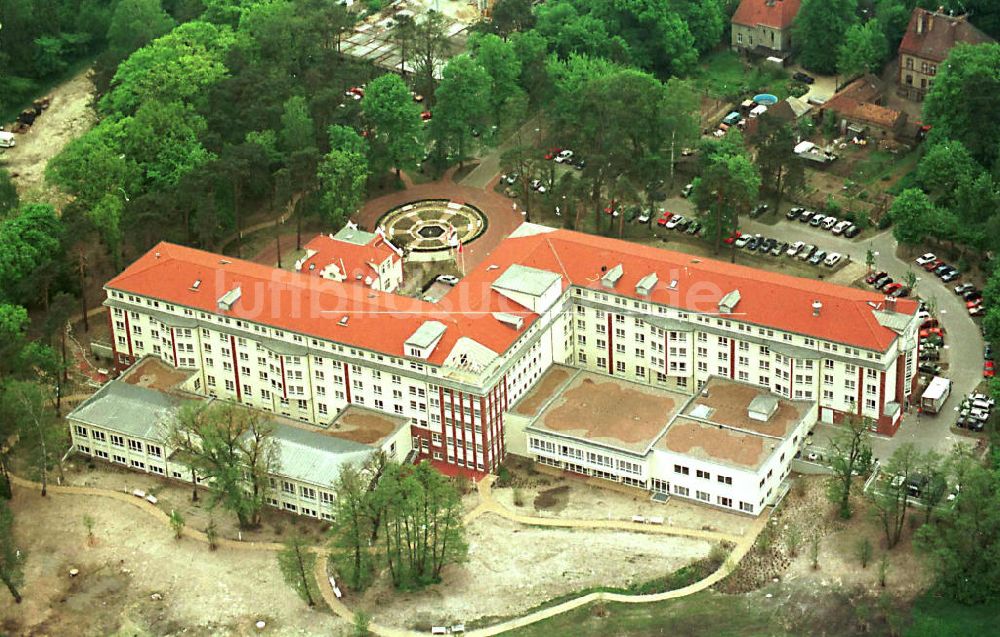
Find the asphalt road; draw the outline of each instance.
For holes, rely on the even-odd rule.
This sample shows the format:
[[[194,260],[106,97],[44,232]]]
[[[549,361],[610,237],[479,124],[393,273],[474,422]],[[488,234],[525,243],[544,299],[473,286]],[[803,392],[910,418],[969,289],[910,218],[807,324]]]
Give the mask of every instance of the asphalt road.
[[[782,219],[773,226],[753,220],[745,220],[740,224],[744,233],[757,233],[790,242],[798,240],[817,245],[826,250],[838,251],[863,264],[870,246],[876,256],[875,270],[888,272],[894,279],[901,280],[907,270],[912,269],[918,276],[914,292],[927,300],[933,300],[937,307],[937,315],[946,332],[945,359],[950,363],[947,375],[953,382],[952,393],[939,415],[917,415],[915,408],[905,415],[899,431],[891,438],[876,438],[872,444],[876,457],[886,458],[901,444],[911,442],[921,450],[934,449],[947,453],[958,441],[975,442],[972,438],[954,436],[950,429],[957,416],[957,408],[963,397],[975,389],[982,380],[983,341],[979,327],[968,314],[963,300],[952,292],[959,280],[946,284],[932,274],[926,272],[910,260],[897,258],[897,243],[889,229],[865,240],[849,240],[795,221]],[[824,433],[834,428],[817,428],[817,437],[822,438]],[[823,445],[821,438],[817,444]]]

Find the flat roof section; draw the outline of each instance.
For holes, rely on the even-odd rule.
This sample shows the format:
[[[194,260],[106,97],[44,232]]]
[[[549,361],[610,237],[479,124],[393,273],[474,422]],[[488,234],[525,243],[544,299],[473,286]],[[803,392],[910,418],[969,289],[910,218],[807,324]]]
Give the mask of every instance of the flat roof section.
[[[775,396],[768,389],[718,377],[711,377],[699,394],[696,394],[684,410],[683,415],[721,425],[773,437],[785,438],[807,414],[811,406],[808,401],[793,401],[776,396],[778,404],[777,409],[767,421],[752,420],[748,414],[750,404],[759,396]]]
[[[515,405],[511,411],[516,415],[527,416],[537,416],[542,409],[572,375],[576,370],[560,365],[552,365],[535,384]]]
[[[323,433],[329,436],[367,445],[378,446],[387,438],[395,433],[402,427],[408,424],[408,419],[400,417],[394,417],[380,412],[351,405],[346,408]]]
[[[666,434],[656,443],[656,448],[690,456],[707,461],[718,462],[752,470],[758,469],[773,451],[778,441],[753,434],[708,424],[680,416],[672,424]]]
[[[580,372],[561,390],[529,428],[573,437],[636,453],[645,453],[675,415],[686,397],[682,395],[589,372]]]
[[[126,370],[128,371],[119,379],[129,384],[161,391],[167,391],[175,388],[188,379],[194,372],[189,370],[175,369],[163,363],[159,358],[148,356]]]

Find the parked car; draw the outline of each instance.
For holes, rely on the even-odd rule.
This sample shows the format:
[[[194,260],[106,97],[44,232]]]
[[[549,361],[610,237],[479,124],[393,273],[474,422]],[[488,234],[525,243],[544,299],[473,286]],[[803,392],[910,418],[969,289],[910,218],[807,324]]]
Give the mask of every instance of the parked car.
[[[819,265],[825,258],[827,254],[824,250],[818,250],[809,258],[808,262],[813,265]]]
[[[694,235],[698,233],[701,228],[701,223],[695,219],[688,227],[685,231],[687,234]]]
[[[890,296],[903,287],[903,284],[899,282],[894,282],[886,285],[882,288],[883,293]]]
[[[969,317],[976,317],[981,316],[985,313],[985,309],[983,305],[980,304],[968,309]]]
[[[806,210],[800,213],[798,218],[799,222],[804,223],[809,223],[816,214],[814,211]]]
[[[956,279],[960,276],[960,272],[956,269],[952,268],[950,271],[946,272],[940,276],[941,280],[946,283],[950,282]]]
[[[922,266],[925,271],[932,272],[944,263],[940,260],[935,258],[934,260],[926,263]]]
[[[762,239],[759,235],[755,235],[749,239],[746,243],[744,247],[751,251],[755,251],[759,245]]]
[[[804,211],[805,213],[805,208],[801,207],[792,207],[786,214],[786,218],[789,220],[794,220],[798,218]]]
[[[832,231],[834,235],[842,235],[847,228],[852,224],[846,220],[842,220],[833,225]]]
[[[881,290],[885,288],[888,285],[892,284],[895,281],[891,277],[887,276],[886,277],[876,282],[875,288]]]
[[[531,188],[536,191],[540,193],[546,193],[546,188],[542,182],[538,179],[533,179],[530,183]],[[615,216],[617,216],[617,209],[616,212]],[[608,212],[607,208],[605,212]]]
[[[937,259],[936,255],[932,253],[926,253],[919,257],[915,261],[917,265],[923,266]]]
[[[887,276],[887,273],[884,271],[879,271],[877,272],[873,272],[866,277],[865,282],[870,285],[874,285],[877,280],[881,277]]]
[[[786,250],[786,255],[790,257],[794,257],[804,248],[806,244],[801,241],[794,241]]]
[[[975,290],[975,286],[971,283],[965,282],[967,283],[962,283],[954,287],[954,292],[959,295],[962,295],[968,292]]]
[[[666,227],[673,215],[670,213],[665,211],[661,213],[661,216],[657,220],[657,225],[661,227]]]
[[[728,245],[733,245],[737,241],[742,238],[742,231],[736,230],[733,234],[723,240],[724,243]],[[746,239],[749,240],[749,237]]]
[[[435,280],[442,283],[453,286],[459,284],[459,278],[453,275],[439,275]]]
[[[556,154],[555,161],[560,164],[565,163],[570,163],[574,155],[573,150],[565,149]]]
[[[674,229],[680,224],[684,221],[684,217],[681,215],[674,215],[667,223],[665,227],[668,229]]]
[[[544,160],[552,160],[556,158],[564,149],[557,147],[549,150],[544,156]]]
[[[922,373],[930,374],[935,375],[939,374],[941,370],[941,366],[937,364],[929,363],[924,363],[919,365],[918,370]]]
[[[806,244],[798,253],[798,258],[803,261],[808,261],[808,260],[816,250],[816,246],[810,244]]]
[[[651,219],[650,212],[644,209],[643,210],[638,217],[637,220],[640,224],[648,224]]]
[[[859,234],[860,234],[861,230],[858,226],[852,223],[845,230],[843,234],[844,238],[853,238]]]
[[[890,295],[895,298],[908,297],[912,292],[911,288],[905,286],[901,286],[893,291]]]
[[[983,374],[984,378],[993,378],[995,375],[995,365],[993,361],[985,361],[984,363]]]
[[[587,164],[584,158],[576,157],[572,162],[573,168],[577,170],[583,170]]]
[[[755,218],[763,215],[769,208],[768,204],[762,203],[756,206],[751,210],[750,215],[751,218]]]
[[[990,342],[984,342],[984,350],[983,354],[984,360],[988,360],[993,358],[993,353],[992,346]]]
[[[982,293],[974,288],[973,290],[965,293],[961,296],[966,302],[971,301],[982,299]]]
[[[801,71],[797,71],[792,76],[794,80],[805,84],[810,85],[815,81],[813,77]]]
[[[788,242],[777,242],[770,251],[770,254],[774,256],[779,256],[784,253],[790,248]]]
[[[818,227],[825,222],[826,216],[821,214],[817,214],[809,221],[809,225],[814,227]]]
[[[919,338],[924,339],[934,336],[943,338],[945,333],[944,329],[940,327],[932,327],[928,328],[922,329],[919,332]]]
[[[949,271],[953,270],[954,268],[946,263],[942,263],[933,270],[933,272],[936,276],[940,276]]]
[[[681,197],[688,198],[692,194],[693,190],[693,183],[688,183],[682,188],[681,193]]]
[[[834,228],[838,222],[838,218],[831,216],[827,216],[822,224],[822,228],[826,230],[830,230]]]
[[[842,254],[836,252],[832,252],[826,257],[823,264],[829,267],[833,267],[837,265],[843,258]]]

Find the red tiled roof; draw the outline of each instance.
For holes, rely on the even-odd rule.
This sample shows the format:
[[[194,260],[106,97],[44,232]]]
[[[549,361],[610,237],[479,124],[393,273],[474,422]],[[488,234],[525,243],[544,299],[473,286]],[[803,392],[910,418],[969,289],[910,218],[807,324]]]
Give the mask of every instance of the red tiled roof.
[[[836,94],[822,106],[822,110],[830,110],[845,118],[864,122],[892,130],[901,120],[905,120],[905,113],[882,106],[874,102],[880,100],[882,91],[878,84],[878,79],[871,75],[866,75],[855,80]]]
[[[459,338],[466,337],[502,354],[538,316],[492,290],[492,283],[513,263],[561,274],[563,289],[571,284],[602,291],[601,268],[622,264],[624,273],[615,286],[615,293],[698,312],[716,313],[720,297],[737,288],[742,295],[732,318],[767,327],[883,352],[897,336],[877,321],[868,302],[881,302],[882,297],[865,291],[746,267],[627,242],[562,230],[507,239],[437,304],[282,270],[167,243],[159,244],[106,284],[107,288],[141,295],[206,312],[218,313],[217,299],[239,285],[242,297],[224,315],[395,356],[403,356],[405,341],[427,320],[441,321],[447,329],[428,361],[439,365],[445,360]],[[636,295],[636,282],[654,271],[660,281],[647,298]],[[521,331],[494,318],[493,312],[515,313],[525,318]],[[916,311],[916,302],[900,299],[896,311],[911,314]],[[817,300],[824,304],[820,316],[813,316],[812,303]],[[678,281],[673,290],[667,287],[671,280]],[[347,315],[347,325],[338,324]]]
[[[759,25],[781,29],[785,29],[791,26],[800,8],[801,0],[742,0],[732,18],[732,23],[753,27]]]
[[[360,277],[361,280],[372,275],[372,270],[383,262],[391,255],[396,255],[395,251],[389,246],[381,236],[377,236],[366,245],[337,240],[329,235],[319,234],[305,245],[305,249],[317,252],[302,262],[301,273],[317,275],[331,263],[335,264],[352,283]],[[310,265],[316,266],[310,272]]]
[[[950,16],[916,7],[911,15],[910,21],[899,48],[899,52],[938,62],[944,61],[953,47],[959,43],[979,44],[995,42],[994,40],[971,24],[965,16]],[[922,33],[918,25],[923,20]]]

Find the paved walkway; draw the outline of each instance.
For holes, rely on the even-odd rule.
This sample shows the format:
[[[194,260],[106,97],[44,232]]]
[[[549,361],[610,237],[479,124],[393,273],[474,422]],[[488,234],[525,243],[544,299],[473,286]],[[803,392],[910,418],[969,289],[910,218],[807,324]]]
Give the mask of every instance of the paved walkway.
[[[485,514],[492,514],[523,524],[548,527],[618,529],[627,531],[695,538],[714,542],[725,541],[735,544],[731,554],[720,568],[705,578],[686,587],[662,593],[645,595],[628,595],[616,593],[594,592],[497,624],[468,632],[469,637],[486,637],[517,629],[598,601],[630,603],[652,603],[683,597],[702,591],[719,582],[732,572],[751,548],[757,536],[769,518],[769,511],[750,524],[749,532],[742,536],[695,529],[639,524],[627,521],[544,518],[514,514],[493,499],[491,486],[495,476],[487,476],[477,484],[480,503],[463,518],[466,524]],[[110,498],[136,507],[169,527],[169,519],[166,512],[145,500],[123,492],[97,488],[50,484],[47,491],[52,495],[78,495]],[[328,580],[328,554],[324,547],[312,547],[312,551],[317,554],[314,574],[323,600],[335,614],[349,623],[354,622],[354,612],[341,600],[334,595]],[[283,548],[283,544],[268,542],[241,542],[219,537],[217,544],[219,548],[276,552]],[[369,627],[370,633],[384,637],[409,637],[427,634],[373,623]],[[209,542],[203,532],[184,527],[183,536],[202,543]],[[12,484],[26,488],[41,488],[39,484],[11,474]]]

